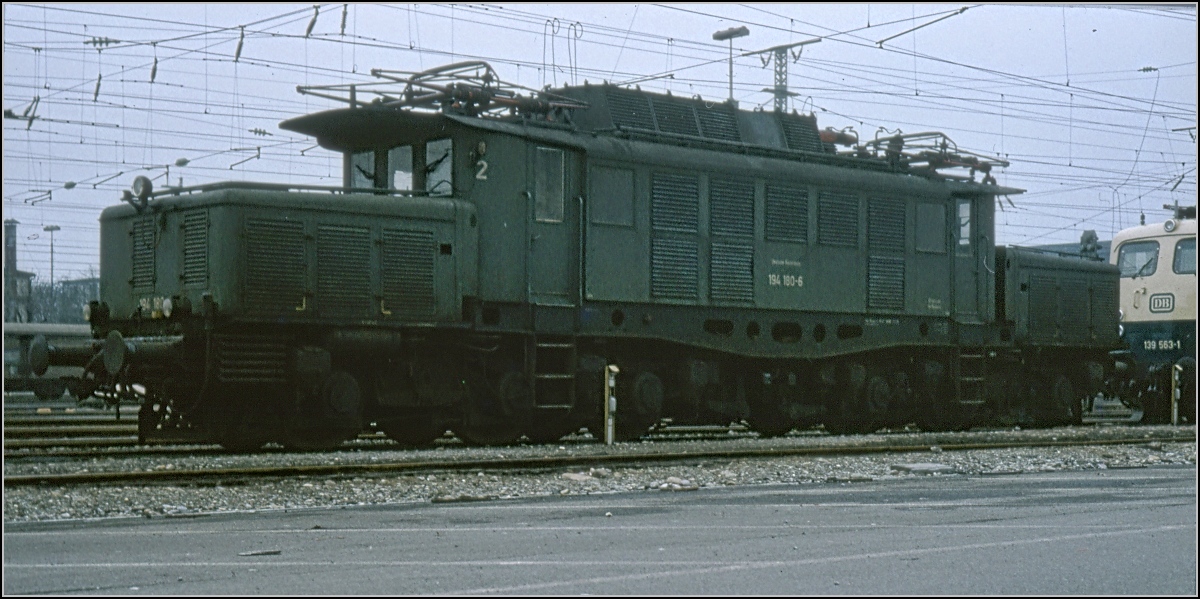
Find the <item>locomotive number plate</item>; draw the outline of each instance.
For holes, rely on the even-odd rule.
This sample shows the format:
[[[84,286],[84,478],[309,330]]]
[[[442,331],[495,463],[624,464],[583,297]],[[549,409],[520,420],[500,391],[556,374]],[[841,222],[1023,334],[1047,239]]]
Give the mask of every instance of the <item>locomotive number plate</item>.
[[[1143,348],[1148,351],[1161,350],[1174,350],[1183,349],[1183,341],[1167,339],[1168,340],[1143,340]]]
[[[804,283],[803,275],[779,274],[768,274],[768,282],[770,286],[797,287],[803,287]]]

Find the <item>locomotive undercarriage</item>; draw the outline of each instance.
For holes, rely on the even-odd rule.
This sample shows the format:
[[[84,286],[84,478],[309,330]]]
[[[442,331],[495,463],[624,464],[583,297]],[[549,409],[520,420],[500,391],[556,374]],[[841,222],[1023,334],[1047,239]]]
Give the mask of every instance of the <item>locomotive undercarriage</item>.
[[[1121,355],[1117,362],[1125,367],[1121,377],[1109,379],[1105,395],[1117,399],[1131,410],[1142,413],[1141,422],[1156,424],[1173,422],[1173,416],[1180,421],[1192,423],[1196,421],[1197,398],[1196,385],[1196,360],[1188,356],[1178,360],[1173,364],[1169,362],[1153,364],[1140,368],[1127,366],[1131,360],[1127,355]],[[1172,413],[1172,396],[1176,396],[1176,414]]]
[[[767,437],[821,424],[834,434],[864,433],[914,422],[924,430],[957,430],[980,424],[1047,426],[1079,422],[1086,397],[1098,391],[1104,375],[1099,356],[1088,361],[1077,352],[1004,348],[904,347],[811,360],[746,358],[657,341],[508,333],[482,334],[461,328],[419,329],[387,332],[296,328],[285,333],[225,334],[219,329],[195,330],[189,335],[93,343],[125,354],[119,362],[100,351],[92,354],[83,387],[116,401],[140,401],[139,437],[204,440],[238,451],[255,450],[272,441],[297,450],[334,447],[372,424],[404,446],[427,445],[450,430],[469,444],[490,445],[513,443],[522,437],[546,443],[584,428],[603,436],[604,373],[610,364],[618,367],[616,439],[634,440],[662,423],[723,425],[742,420]]]

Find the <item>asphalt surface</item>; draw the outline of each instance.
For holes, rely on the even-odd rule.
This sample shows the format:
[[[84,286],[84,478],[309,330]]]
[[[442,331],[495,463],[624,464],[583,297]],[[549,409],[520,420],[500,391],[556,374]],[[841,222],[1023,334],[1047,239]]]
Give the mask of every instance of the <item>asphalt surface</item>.
[[[780,594],[1197,594],[1197,491],[1195,467],[1164,467],[989,476],[931,475],[868,482],[710,488],[687,492],[649,492],[477,502],[407,504],[328,510],[295,510],[191,517],[11,524],[4,527],[4,594]]]

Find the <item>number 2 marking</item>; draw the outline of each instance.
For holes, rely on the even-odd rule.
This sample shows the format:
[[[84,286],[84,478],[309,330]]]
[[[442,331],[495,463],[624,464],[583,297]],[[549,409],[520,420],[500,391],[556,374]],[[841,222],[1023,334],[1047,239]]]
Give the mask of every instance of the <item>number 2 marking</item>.
[[[488,164],[485,160],[479,159],[476,164],[477,168],[479,169],[475,175],[475,180],[487,180],[487,176]]]

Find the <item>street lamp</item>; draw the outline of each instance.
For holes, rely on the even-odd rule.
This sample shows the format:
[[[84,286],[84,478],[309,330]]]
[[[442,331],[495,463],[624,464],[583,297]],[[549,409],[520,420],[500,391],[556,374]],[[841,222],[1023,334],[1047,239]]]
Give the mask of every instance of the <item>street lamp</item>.
[[[733,101],[733,68],[732,61],[733,57],[732,48],[732,39],[737,38],[744,37],[749,35],[748,27],[742,26],[715,32],[712,36],[714,40],[719,41],[729,40],[729,100]]]
[[[50,280],[52,299],[51,313],[56,320],[57,318],[57,293],[54,282],[54,233],[62,229],[57,225],[46,225],[43,230],[50,233],[50,268]]]

